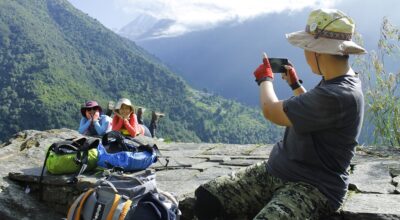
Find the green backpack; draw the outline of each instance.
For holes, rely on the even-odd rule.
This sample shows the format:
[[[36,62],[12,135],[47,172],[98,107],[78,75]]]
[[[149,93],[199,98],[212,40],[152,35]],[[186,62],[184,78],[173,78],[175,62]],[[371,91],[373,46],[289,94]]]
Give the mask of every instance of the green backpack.
[[[100,140],[95,138],[82,138],[75,140],[69,140],[57,142],[52,144],[47,151],[45,160],[44,165],[42,171],[42,176],[46,166],[48,172],[52,174],[69,174],[78,173],[77,177],[86,170],[93,170],[97,165],[98,155],[97,150]]]

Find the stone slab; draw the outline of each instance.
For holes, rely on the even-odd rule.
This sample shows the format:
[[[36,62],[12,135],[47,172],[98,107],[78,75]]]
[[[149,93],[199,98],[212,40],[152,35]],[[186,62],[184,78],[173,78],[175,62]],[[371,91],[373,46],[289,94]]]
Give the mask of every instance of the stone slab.
[[[343,212],[359,213],[359,214],[363,213],[374,214],[388,214],[397,216],[400,220],[400,194],[364,194],[356,193],[349,196],[345,202],[345,206],[343,208]]]
[[[195,169],[200,171],[201,172],[205,171],[205,170],[218,165],[218,163],[212,162],[201,162],[203,163],[199,163],[194,165],[189,169]]]
[[[196,174],[195,178],[199,180],[201,180],[208,181],[216,178],[220,176],[229,174],[239,169],[240,167],[219,166],[218,166],[217,166],[206,169],[205,171]]]
[[[260,162],[260,160],[241,159],[235,159],[228,161],[219,163],[222,165],[236,166],[245,167],[249,166],[258,162]]]
[[[197,188],[200,185],[206,182],[206,180],[194,179],[193,180],[183,181],[158,181],[157,183],[157,187],[162,190],[170,193],[177,197],[178,200],[181,201],[184,199],[188,197],[194,197],[194,192]]]
[[[357,153],[360,154],[363,152],[369,155],[371,155],[377,157],[389,159],[395,159],[399,160],[400,158],[400,151],[398,148],[385,146],[360,146],[358,147],[357,148]]]
[[[223,145],[216,145],[216,147],[205,152],[202,153],[205,155],[249,155],[253,150],[257,148],[257,145],[238,145],[234,144],[230,145],[225,144]]]
[[[389,171],[391,176],[394,177],[400,176],[400,163],[393,163],[389,165]]]
[[[228,156],[222,155],[224,156],[218,155],[211,155],[213,156],[209,156],[208,161],[213,162],[219,163],[229,161],[232,159]]]
[[[257,146],[256,148],[251,151],[250,155],[255,156],[260,156],[268,158],[273,147],[273,145],[260,145],[262,146]]]
[[[178,168],[182,168],[191,167],[195,164],[201,163],[206,161],[206,159],[197,158],[183,157],[173,157],[165,158],[161,157],[163,158],[159,158],[157,162],[151,165],[151,168],[158,169]],[[169,161],[167,166],[165,168],[165,166],[167,163],[166,159]]]
[[[179,143],[174,142],[170,143],[162,143],[158,144],[161,146],[158,146],[160,150],[169,151],[192,150],[190,151],[205,151],[214,148],[214,147],[219,144],[201,143]]]
[[[157,171],[156,174],[156,178],[157,182],[164,181],[180,181],[184,182],[189,180],[191,179],[195,179],[195,176],[200,173],[200,171],[192,169],[173,169],[169,170],[165,170]]]
[[[354,185],[356,189],[362,192],[371,193],[383,193],[381,194],[389,193],[393,193],[396,187],[391,183],[392,179],[389,172],[388,163],[383,161],[375,161],[373,162],[367,162],[360,164],[355,165],[353,172],[349,178],[350,183]]]
[[[393,184],[396,188],[395,187],[395,192],[393,193],[400,194],[400,176],[396,176],[398,177],[393,178],[392,182]]]

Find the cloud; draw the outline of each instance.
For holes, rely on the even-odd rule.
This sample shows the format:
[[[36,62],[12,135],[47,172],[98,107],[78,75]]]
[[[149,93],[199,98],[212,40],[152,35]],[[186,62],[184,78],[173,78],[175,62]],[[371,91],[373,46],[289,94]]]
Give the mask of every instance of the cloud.
[[[177,21],[164,32],[165,35],[178,35],[187,32],[213,27],[223,22],[236,21],[241,22],[263,14],[274,13],[290,13],[294,11],[298,11],[308,7],[311,8],[329,8],[334,6],[339,0],[282,0],[278,1],[274,0],[114,0],[115,6],[125,13],[134,17],[140,15],[145,14],[150,15],[159,19],[171,19]]]

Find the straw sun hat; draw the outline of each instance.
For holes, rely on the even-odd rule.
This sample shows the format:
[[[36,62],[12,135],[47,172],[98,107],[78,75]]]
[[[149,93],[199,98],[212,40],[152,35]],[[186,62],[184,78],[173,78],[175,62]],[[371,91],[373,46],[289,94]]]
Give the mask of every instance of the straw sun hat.
[[[341,11],[336,9],[319,9],[311,12],[308,18],[305,30],[291,33],[286,35],[286,37],[291,44],[309,51],[320,53],[338,55],[361,54],[365,54],[366,50],[351,40],[354,33],[355,25],[352,19]]]
[[[119,111],[123,103],[124,105],[125,103],[125,105],[130,107],[132,112],[133,110],[134,112],[134,108],[130,100],[126,98],[122,98],[120,99],[119,99],[115,107],[116,108],[114,109]]]

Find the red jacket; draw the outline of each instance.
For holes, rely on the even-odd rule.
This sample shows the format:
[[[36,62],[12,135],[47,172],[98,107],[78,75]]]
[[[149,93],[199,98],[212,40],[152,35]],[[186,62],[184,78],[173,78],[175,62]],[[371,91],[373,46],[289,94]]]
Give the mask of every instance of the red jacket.
[[[140,134],[144,135],[144,131],[145,131],[142,125],[138,123],[136,114],[135,114],[132,112],[129,116],[129,122],[126,121],[119,116],[118,115],[114,115],[112,122],[112,130],[115,131],[122,131],[120,132],[124,134],[127,135],[126,130],[128,131],[130,136],[135,137]],[[125,133],[124,131],[125,129]]]

